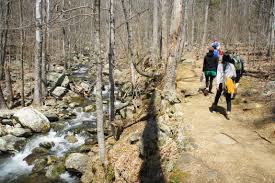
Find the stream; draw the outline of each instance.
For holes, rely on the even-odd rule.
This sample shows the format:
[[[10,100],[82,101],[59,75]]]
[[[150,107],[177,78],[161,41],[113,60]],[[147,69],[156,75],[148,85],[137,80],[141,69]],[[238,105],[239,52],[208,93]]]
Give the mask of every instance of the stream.
[[[21,183],[30,182],[41,182],[41,180],[36,180],[35,176],[31,176],[32,174],[33,165],[29,166],[24,159],[31,154],[33,149],[39,147],[39,144],[47,142],[54,144],[54,145],[50,150],[49,154],[58,157],[64,157],[68,153],[78,148],[85,143],[85,139],[90,137],[84,129],[88,127],[95,128],[96,126],[96,119],[92,113],[88,113],[82,112],[82,108],[78,108],[80,109],[75,110],[76,118],[71,120],[65,121],[63,122],[64,126],[62,129],[55,131],[52,128],[48,133],[44,134],[35,135],[28,139],[26,144],[24,148],[20,151],[11,156],[0,156],[0,182],[11,183],[15,183],[23,182]],[[43,180],[44,183],[51,182],[64,182],[75,183],[80,182],[78,177],[72,175],[68,172],[62,173],[57,180]],[[65,139],[66,135],[74,134],[77,140],[77,143],[70,143]]]

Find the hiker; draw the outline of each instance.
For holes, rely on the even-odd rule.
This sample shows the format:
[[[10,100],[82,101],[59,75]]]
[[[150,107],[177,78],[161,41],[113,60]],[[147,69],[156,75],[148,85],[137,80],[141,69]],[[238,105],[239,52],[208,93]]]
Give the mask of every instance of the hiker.
[[[215,38],[211,45],[214,49],[219,51],[221,46],[220,41],[219,43],[217,38]]]
[[[234,53],[230,54],[232,64],[235,66],[236,72],[236,76],[237,77],[233,78],[234,84],[235,82],[235,86],[236,92],[234,94],[232,99],[234,99],[235,95],[237,94],[237,90],[239,85],[239,82],[242,76],[243,76],[244,70],[244,62],[243,60],[238,53],[236,53],[232,52]]]
[[[203,74],[205,75],[206,83],[206,88],[209,88],[208,92],[211,93],[212,93],[212,91],[213,81],[217,74],[217,70],[219,58],[214,56],[214,49],[211,47],[209,50],[209,51],[204,58],[203,67]]]
[[[216,94],[214,103],[213,103],[211,108],[215,111],[217,108],[218,103],[220,98],[222,94],[223,93],[226,99],[227,106],[226,117],[228,119],[230,119],[231,107],[231,94],[234,94],[234,84],[232,78],[234,78],[236,77],[236,73],[235,66],[231,63],[231,59],[229,54],[225,53],[222,59],[222,61],[223,62],[219,63],[217,70],[217,92]]]

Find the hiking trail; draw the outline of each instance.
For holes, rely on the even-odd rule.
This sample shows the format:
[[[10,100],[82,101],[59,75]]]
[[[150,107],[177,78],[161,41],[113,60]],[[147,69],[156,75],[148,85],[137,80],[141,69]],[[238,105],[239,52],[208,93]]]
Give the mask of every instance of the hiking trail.
[[[255,126],[249,125],[249,121],[253,121],[254,115],[245,114],[239,105],[232,105],[232,110],[231,119],[227,120],[220,112],[211,113],[209,109],[214,100],[216,89],[215,80],[213,86],[213,93],[205,97],[202,93],[191,95],[205,84],[200,82],[201,68],[198,66],[202,64],[197,62],[197,67],[194,66],[194,60],[188,59],[179,65],[177,73],[177,88],[178,92],[188,91],[191,96],[182,99],[182,109],[184,113],[184,123],[186,123],[190,132],[191,140],[195,147],[189,152],[184,153],[179,160],[178,167],[182,172],[186,172],[188,177],[188,182],[238,182],[242,183],[261,182],[275,182],[275,141],[270,141],[258,132]],[[225,108],[226,106],[225,98],[223,95],[218,105]]]

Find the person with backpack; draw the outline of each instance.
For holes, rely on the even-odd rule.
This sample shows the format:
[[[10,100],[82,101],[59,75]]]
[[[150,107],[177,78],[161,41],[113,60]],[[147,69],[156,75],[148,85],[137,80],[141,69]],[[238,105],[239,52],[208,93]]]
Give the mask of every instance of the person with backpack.
[[[217,74],[217,70],[219,58],[214,56],[214,49],[211,47],[209,50],[209,51],[204,58],[203,67],[203,73],[205,76],[206,84],[205,82],[206,88],[209,88],[208,92],[211,93],[212,93],[212,91],[213,81]]]
[[[215,50],[220,50],[221,45],[217,38],[215,38],[211,45]]]
[[[211,109],[212,111],[216,111],[219,100],[222,94],[223,93],[226,99],[227,107],[226,113],[226,117],[229,121],[230,117],[231,111],[231,95],[235,93],[234,88],[235,90],[234,84],[232,78],[234,78],[236,77],[236,73],[235,66],[231,63],[230,62],[231,60],[230,55],[225,53],[223,56],[221,64],[220,62],[217,69],[217,91],[214,102],[212,105]]]
[[[233,80],[235,84],[236,91],[234,95],[233,94],[233,98],[234,98],[237,92],[238,86],[239,86],[239,82],[242,76],[243,76],[244,70],[244,62],[243,60],[238,53],[234,53],[234,52],[231,54],[230,55],[232,63],[235,67],[236,71],[236,76]]]

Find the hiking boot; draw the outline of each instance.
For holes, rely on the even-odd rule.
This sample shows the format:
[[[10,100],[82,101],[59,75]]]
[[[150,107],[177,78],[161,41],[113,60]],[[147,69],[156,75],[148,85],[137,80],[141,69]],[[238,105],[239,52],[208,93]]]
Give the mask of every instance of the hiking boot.
[[[229,121],[230,120],[231,114],[228,110],[226,113],[226,117]]]

